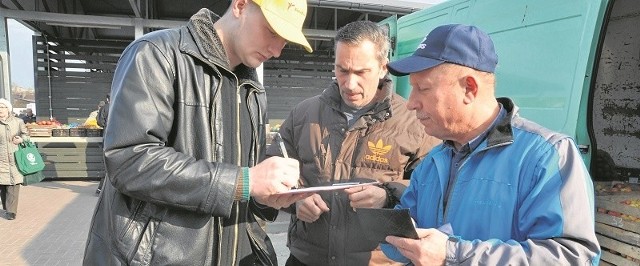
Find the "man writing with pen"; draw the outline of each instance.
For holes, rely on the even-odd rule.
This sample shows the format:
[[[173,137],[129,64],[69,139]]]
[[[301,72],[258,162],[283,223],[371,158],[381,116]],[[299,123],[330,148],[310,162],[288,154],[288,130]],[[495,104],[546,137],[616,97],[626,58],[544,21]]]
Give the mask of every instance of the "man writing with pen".
[[[376,243],[365,240],[352,208],[374,208],[393,207],[408,183],[408,177],[415,164],[434,146],[441,141],[426,134],[414,114],[406,109],[404,100],[393,92],[392,82],[388,79],[386,66],[389,43],[385,33],[377,24],[367,21],[357,21],[349,24],[338,30],[335,40],[335,79],[323,93],[303,101],[294,108],[279,130],[282,137],[282,145],[271,145],[267,151],[268,156],[288,156],[300,161],[301,182],[304,187],[314,187],[349,182],[377,182],[381,185],[356,186],[339,190],[321,191],[299,201],[284,211],[292,213],[287,244],[291,255],[285,265],[378,265],[391,263],[379,250]]]

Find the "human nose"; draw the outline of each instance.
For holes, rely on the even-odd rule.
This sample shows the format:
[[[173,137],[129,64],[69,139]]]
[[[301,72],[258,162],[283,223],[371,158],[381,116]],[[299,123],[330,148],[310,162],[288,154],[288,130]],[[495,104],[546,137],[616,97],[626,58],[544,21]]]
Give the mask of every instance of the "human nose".
[[[276,58],[280,56],[282,51],[282,50],[286,44],[287,43],[285,39],[279,36],[277,36],[274,41],[273,41],[269,47],[269,52]]]
[[[351,89],[356,88],[357,82],[357,80],[353,74],[346,74],[344,78],[344,80],[342,86],[347,89]]]
[[[417,110],[419,107],[418,101],[415,100],[415,96],[413,92],[411,92],[408,99],[407,100],[406,106],[408,110]]]

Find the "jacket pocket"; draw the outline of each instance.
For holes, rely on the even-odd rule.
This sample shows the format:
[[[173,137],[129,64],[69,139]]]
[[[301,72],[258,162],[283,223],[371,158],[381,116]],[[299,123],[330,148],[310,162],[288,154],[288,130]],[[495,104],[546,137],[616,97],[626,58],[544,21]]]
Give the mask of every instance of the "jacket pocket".
[[[141,234],[139,240],[135,253],[132,254],[133,256],[130,261],[130,265],[150,265],[152,257],[153,251],[153,246],[156,235],[157,230],[160,224],[159,220],[152,218],[150,218],[145,225]]]
[[[127,218],[121,218],[123,221],[119,224],[122,224],[121,230],[119,231],[117,240],[119,253],[121,254],[121,258],[126,260],[129,264],[140,265],[139,261],[135,263],[133,261],[145,237],[145,234],[148,234],[148,229],[151,219],[149,216],[144,214],[145,212],[146,203],[142,201],[137,201],[133,200],[132,208],[124,208],[129,210]]]
[[[257,265],[273,266],[277,265],[277,258],[276,253],[270,240],[266,233],[262,229],[256,222],[247,223],[247,228],[246,228],[255,261],[254,263]]]

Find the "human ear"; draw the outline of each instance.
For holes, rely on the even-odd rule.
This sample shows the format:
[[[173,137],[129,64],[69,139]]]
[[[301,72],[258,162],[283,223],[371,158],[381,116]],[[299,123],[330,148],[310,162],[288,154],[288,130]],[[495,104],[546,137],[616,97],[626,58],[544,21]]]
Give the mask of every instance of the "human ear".
[[[385,78],[388,72],[387,63],[388,63],[388,59],[386,58],[385,57],[381,63],[381,69],[379,77],[381,80]]]
[[[250,3],[247,1],[252,1],[250,0],[233,0],[231,3],[231,8],[235,16],[240,16],[241,13],[245,12]]]
[[[463,83],[464,82],[465,95],[465,99],[469,99],[469,102],[476,98],[478,94],[478,85],[477,81],[475,77],[471,75],[467,75],[469,76],[464,77]]]

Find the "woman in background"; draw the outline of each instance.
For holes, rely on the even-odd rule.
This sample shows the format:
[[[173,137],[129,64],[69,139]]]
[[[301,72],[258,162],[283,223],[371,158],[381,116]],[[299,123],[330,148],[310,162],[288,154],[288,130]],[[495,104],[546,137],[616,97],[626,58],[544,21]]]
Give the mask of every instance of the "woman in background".
[[[18,144],[22,143],[25,138],[28,138],[27,129],[22,119],[16,117],[12,115],[12,106],[10,102],[4,98],[0,98],[0,198],[2,202],[3,209],[6,211],[5,218],[9,220],[15,219],[17,211],[20,186],[24,178],[17,168],[14,156],[14,152],[18,149]]]

